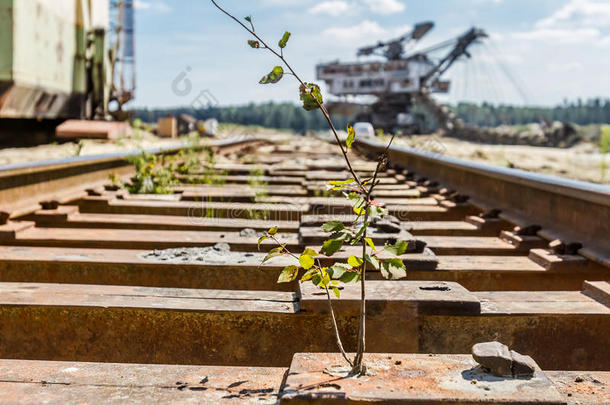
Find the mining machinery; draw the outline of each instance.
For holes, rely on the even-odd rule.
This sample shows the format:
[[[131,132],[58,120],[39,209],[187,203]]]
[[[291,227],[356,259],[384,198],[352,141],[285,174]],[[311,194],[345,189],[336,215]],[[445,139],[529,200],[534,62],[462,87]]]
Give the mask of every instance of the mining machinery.
[[[329,103],[330,111],[351,115],[355,113],[357,121],[367,121],[385,131],[394,131],[398,129],[405,131],[416,131],[420,121],[413,115],[413,105],[417,104],[430,113],[441,127],[451,127],[453,119],[448,109],[441,106],[431,97],[430,93],[448,93],[450,82],[442,79],[443,74],[459,59],[463,57],[470,58],[469,47],[487,37],[486,31],[473,27],[458,37],[419,51],[412,50],[418,41],[428,33],[435,25],[431,22],[423,22],[415,25],[412,31],[398,38],[358,49],[357,56],[378,56],[384,59],[349,63],[333,62],[316,65],[316,78],[325,82],[331,95],[338,96],[340,100]],[[376,101],[369,105],[356,103],[347,99],[353,96],[376,96]],[[446,52],[439,58],[432,58],[431,53]]]
[[[87,119],[117,119],[126,118],[122,106],[133,98],[135,89],[134,14],[134,0],[6,0],[0,2],[4,6],[0,15],[0,133],[5,123],[17,122],[22,127],[29,122],[36,123],[48,120],[54,129],[57,122],[68,118]]]

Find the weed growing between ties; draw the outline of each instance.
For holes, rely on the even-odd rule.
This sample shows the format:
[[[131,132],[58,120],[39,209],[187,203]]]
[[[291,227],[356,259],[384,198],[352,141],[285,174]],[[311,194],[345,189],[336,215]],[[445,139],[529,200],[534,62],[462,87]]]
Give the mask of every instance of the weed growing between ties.
[[[355,132],[352,127],[347,128],[348,136],[345,143],[341,142],[327,110],[323,103],[323,96],[318,85],[303,81],[284,57],[284,51],[291,36],[290,32],[285,32],[277,44],[277,48],[269,46],[255,31],[253,18],[249,16],[244,18],[245,23],[222,8],[215,0],[211,0],[212,4],[246,30],[253,37],[247,41],[250,47],[257,50],[267,50],[280,60],[281,65],[276,66],[260,80],[260,84],[278,83],[285,75],[293,76],[299,84],[298,89],[303,108],[308,111],[319,109],[324,116],[339,148],[351,175],[350,179],[340,179],[330,182],[329,186],[332,191],[340,191],[351,204],[355,216],[352,222],[331,221],[324,224],[321,229],[330,234],[319,253],[309,248],[300,253],[291,252],[277,238],[279,229],[273,226],[259,240],[259,244],[266,239],[272,239],[278,246],[269,251],[262,263],[276,256],[287,255],[294,257],[300,264],[284,267],[277,282],[292,282],[300,276],[300,282],[311,282],[318,287],[325,290],[333,323],[338,347],[346,362],[350,365],[352,374],[361,375],[366,374],[366,367],[363,360],[366,346],[365,330],[366,298],[366,269],[368,264],[379,271],[386,279],[398,279],[406,276],[406,271],[403,261],[396,257],[381,259],[380,254],[385,252],[398,257],[406,251],[407,242],[401,241],[378,248],[367,235],[367,229],[370,225],[372,218],[387,214],[387,210],[371,197],[375,186],[379,183],[378,174],[385,167],[387,150],[392,142],[391,138],[384,153],[379,158],[373,175],[369,178],[360,178],[354,169],[347,153],[355,139]],[[339,283],[360,283],[361,290],[358,341],[356,354],[352,359],[344,350],[333,310],[331,292],[340,299]],[[330,267],[322,267],[319,260],[320,255],[332,256],[344,246],[356,246],[362,246],[361,254],[350,256],[346,262],[336,262]]]
[[[263,200],[269,195],[267,190],[268,184],[264,179],[264,171],[259,168],[255,168],[250,171],[248,177],[248,183],[250,187],[255,193],[255,201],[259,202],[264,201],[266,205],[271,203]],[[248,209],[246,213],[248,219],[265,220],[269,218],[270,214],[269,209],[260,210]]]
[[[140,154],[130,156],[126,159],[134,166],[135,174],[128,182],[124,182],[114,173],[108,176],[114,186],[124,189],[133,194],[173,194],[174,186],[184,183],[191,184],[196,183],[217,185],[226,183],[226,172],[215,170],[216,160],[214,151],[209,147],[200,143],[198,137],[190,137],[187,146],[174,154],[167,154],[155,155],[142,150]],[[203,154],[205,163],[201,162]]]
[[[601,131],[600,136],[600,151],[601,155],[600,159],[601,181],[604,181],[607,168],[606,158],[608,153],[610,153],[610,125],[603,125],[600,130]]]
[[[142,151],[141,155],[129,156],[128,161],[134,166],[136,173],[131,179],[130,183],[123,185],[131,194],[169,194],[173,193],[173,186],[177,183],[173,172],[163,165],[163,158],[153,154]]]

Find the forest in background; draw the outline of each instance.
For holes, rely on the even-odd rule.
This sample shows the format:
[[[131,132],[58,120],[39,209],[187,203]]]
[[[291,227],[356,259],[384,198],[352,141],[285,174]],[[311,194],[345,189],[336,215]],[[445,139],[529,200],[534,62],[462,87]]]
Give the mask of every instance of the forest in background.
[[[584,101],[580,99],[573,102],[566,101],[562,104],[554,107],[527,107],[503,105],[460,103],[454,106],[448,105],[457,115],[467,123],[483,127],[495,127],[501,125],[520,125],[544,121],[555,121],[568,122],[580,125],[597,124],[610,124],[610,99],[596,98]],[[216,118],[220,122],[224,122],[245,125],[257,125],[271,128],[290,129],[297,131],[327,129],[327,124],[323,116],[319,111],[313,112],[308,112],[298,105],[290,103],[279,103],[267,102],[267,103],[197,109],[186,107],[162,109],[134,109],[135,116],[146,122],[156,122],[157,119],[168,115],[189,114],[198,119]],[[333,121],[337,127],[342,128],[351,121],[350,117],[334,114]]]

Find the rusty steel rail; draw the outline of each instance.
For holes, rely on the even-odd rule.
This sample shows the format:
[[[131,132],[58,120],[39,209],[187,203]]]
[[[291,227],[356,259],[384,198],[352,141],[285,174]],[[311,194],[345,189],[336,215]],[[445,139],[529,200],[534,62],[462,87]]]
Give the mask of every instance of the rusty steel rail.
[[[74,157],[70,158],[0,166],[0,224],[8,219],[26,215],[40,208],[40,201],[51,200],[65,202],[82,196],[84,192],[84,187],[93,188],[100,186],[107,182],[109,173],[115,173],[121,176],[130,174],[133,170],[132,165],[127,162],[126,158],[145,151],[150,154],[175,153],[184,148],[184,146],[174,147],[139,149],[122,152]],[[266,142],[257,137],[237,137],[208,142],[207,146],[216,149],[225,151],[251,143]]]
[[[610,187],[602,185],[529,172],[467,161],[409,147],[392,145],[388,153],[389,162],[394,167],[406,169],[469,196],[472,203],[484,209],[498,209],[502,211],[500,217],[523,226],[539,225],[543,228],[537,234],[548,240],[559,239],[566,243],[579,242],[584,246],[578,253],[610,268]],[[385,149],[385,145],[374,140],[360,139],[356,144],[362,152],[369,155],[381,153]]]

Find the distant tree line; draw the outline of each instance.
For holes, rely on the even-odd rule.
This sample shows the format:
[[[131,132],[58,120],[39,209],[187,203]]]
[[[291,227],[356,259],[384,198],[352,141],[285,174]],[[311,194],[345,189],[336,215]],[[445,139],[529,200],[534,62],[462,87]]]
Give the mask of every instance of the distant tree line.
[[[521,107],[505,105],[494,105],[487,103],[477,104],[460,103],[456,106],[449,106],[459,118],[470,124],[485,127],[493,127],[501,125],[519,125],[544,121],[557,121],[574,123],[579,125],[598,124],[605,124],[610,123],[610,99],[595,98],[585,101],[579,100],[572,102],[565,101],[560,105],[553,107]]]
[[[157,119],[168,115],[189,114],[198,119],[203,120],[210,118],[215,118],[220,122],[248,125],[256,125],[270,128],[289,129],[296,131],[317,130],[328,129],[328,125],[324,117],[319,111],[309,112],[297,105],[290,103],[277,103],[270,102],[259,104],[250,104],[238,106],[212,107],[196,110],[189,107],[164,109],[135,109],[136,117],[146,122],[156,122]],[[339,128],[345,128],[349,120],[345,115],[333,115],[333,123]]]
[[[604,99],[597,98],[584,101],[567,102],[555,107],[524,107],[504,105],[494,105],[487,103],[478,104],[460,103],[455,106],[448,106],[465,122],[479,126],[518,125],[544,121],[558,121],[575,123],[580,125],[610,123],[610,99]],[[326,122],[321,112],[307,112],[298,105],[290,103],[277,103],[270,102],[259,104],[250,104],[238,106],[212,107],[197,110],[187,107],[164,109],[135,109],[135,116],[147,122],[156,122],[157,119],[168,115],[189,114],[198,119],[216,118],[219,122],[223,122],[247,125],[257,125],[271,128],[290,129],[296,131],[328,129]],[[350,117],[334,114],[333,119],[334,124],[339,128],[343,128],[351,121]]]

